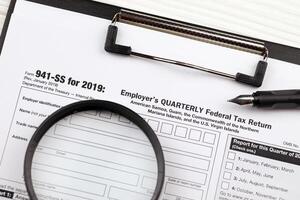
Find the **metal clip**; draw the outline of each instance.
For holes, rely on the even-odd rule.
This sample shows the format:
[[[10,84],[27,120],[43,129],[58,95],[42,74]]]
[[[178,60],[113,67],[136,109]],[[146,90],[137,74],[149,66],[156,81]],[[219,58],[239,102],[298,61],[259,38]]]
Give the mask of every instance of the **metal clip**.
[[[234,80],[238,82],[258,87],[262,85],[267,67],[268,50],[263,43],[256,42],[248,39],[235,36],[229,36],[228,34],[220,33],[202,28],[202,29],[185,24],[146,15],[129,11],[121,11],[113,17],[111,25],[109,25],[106,39],[105,48],[107,52],[125,55],[129,55],[153,60],[195,69]],[[136,52],[132,51],[132,47],[116,44],[118,28],[116,25],[118,21],[162,31],[196,39],[228,47],[262,55],[263,59],[257,63],[255,72],[253,76],[241,73],[234,75],[215,70],[197,65],[184,62]]]

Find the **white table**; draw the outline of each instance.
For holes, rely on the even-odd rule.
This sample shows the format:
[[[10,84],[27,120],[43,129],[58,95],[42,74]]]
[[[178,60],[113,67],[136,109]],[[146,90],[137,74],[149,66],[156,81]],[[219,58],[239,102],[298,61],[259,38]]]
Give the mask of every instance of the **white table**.
[[[224,0],[154,0],[97,0],[100,1],[155,14],[190,22],[227,31],[280,43],[298,47],[300,48],[300,0]],[[10,0],[0,0],[0,26],[1,28],[7,8]]]

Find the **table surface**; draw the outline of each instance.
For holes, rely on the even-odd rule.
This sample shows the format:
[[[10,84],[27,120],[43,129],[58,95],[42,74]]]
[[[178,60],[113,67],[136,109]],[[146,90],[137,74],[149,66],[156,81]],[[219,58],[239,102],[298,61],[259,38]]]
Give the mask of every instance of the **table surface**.
[[[300,1],[298,0],[241,0],[197,0],[180,0],[176,1],[172,0],[126,0],[95,0],[137,10],[163,16],[170,18],[186,21],[239,34],[266,40],[300,48]],[[2,27],[10,0],[0,0],[0,28]]]

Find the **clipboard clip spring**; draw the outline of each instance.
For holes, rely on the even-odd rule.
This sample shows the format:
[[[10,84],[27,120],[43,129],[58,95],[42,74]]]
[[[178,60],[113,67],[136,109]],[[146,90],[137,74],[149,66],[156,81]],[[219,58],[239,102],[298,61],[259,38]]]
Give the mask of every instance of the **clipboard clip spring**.
[[[235,80],[235,81],[257,87],[262,85],[267,67],[268,49],[261,43],[254,42],[247,39],[243,39],[236,37],[229,37],[223,34],[219,35],[215,32],[205,30],[197,28],[180,23],[175,22],[130,11],[121,11],[116,13],[112,21],[111,25],[109,25],[105,45],[105,49],[107,52],[124,55],[144,58],[162,62],[186,67],[198,70],[220,76]],[[197,65],[175,60],[141,53],[133,51],[131,47],[122,45],[116,43],[118,28],[116,25],[117,22],[123,22],[135,25],[137,25],[158,30],[162,30],[171,33],[183,36],[187,33],[187,36],[199,37],[201,39],[212,43],[223,44],[222,46],[233,48],[259,54],[263,56],[263,59],[258,62],[255,72],[253,76],[241,73],[237,73],[234,75],[219,71]]]

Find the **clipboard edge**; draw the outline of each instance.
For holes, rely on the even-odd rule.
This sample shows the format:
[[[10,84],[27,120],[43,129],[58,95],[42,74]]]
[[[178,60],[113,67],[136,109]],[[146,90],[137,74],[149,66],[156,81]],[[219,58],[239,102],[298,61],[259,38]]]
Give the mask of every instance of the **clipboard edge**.
[[[0,55],[1,55],[3,47],[5,40],[9,25],[11,17],[14,11],[14,10],[17,0],[11,0],[7,13],[4,23],[4,25],[3,25],[0,37]]]
[[[259,39],[247,36],[245,36],[212,28],[199,25],[188,22],[181,21],[167,18],[137,11],[131,9],[119,7],[114,5],[97,2],[93,1],[85,0],[26,0],[28,1],[44,5],[62,9],[80,13],[92,16],[106,19],[111,20],[117,12],[118,13],[122,8],[131,11],[150,15],[177,22],[199,27],[200,28],[204,28],[209,30],[216,31],[226,34],[233,35],[233,36],[247,38],[247,39],[265,43],[265,45],[269,50],[269,57],[283,61],[300,65],[300,48],[285,45],[269,41]],[[11,1],[4,24],[0,38],[0,56],[2,51],[6,36],[8,30],[11,17],[14,11],[15,5],[18,0],[11,0]]]

